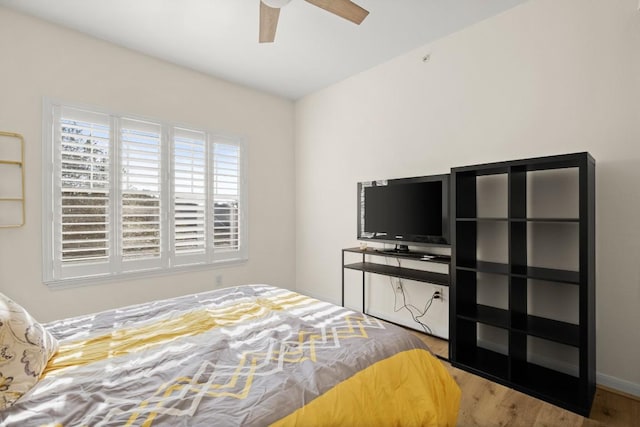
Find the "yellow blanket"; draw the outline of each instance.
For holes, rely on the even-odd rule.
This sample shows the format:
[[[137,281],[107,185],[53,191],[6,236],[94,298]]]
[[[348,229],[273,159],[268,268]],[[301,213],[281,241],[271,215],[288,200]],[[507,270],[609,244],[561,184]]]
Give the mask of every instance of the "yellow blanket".
[[[414,349],[400,353],[378,362],[351,377],[296,411],[271,426],[277,427],[311,425],[320,426],[455,426],[457,418],[461,393],[459,388],[440,362],[426,350]]]

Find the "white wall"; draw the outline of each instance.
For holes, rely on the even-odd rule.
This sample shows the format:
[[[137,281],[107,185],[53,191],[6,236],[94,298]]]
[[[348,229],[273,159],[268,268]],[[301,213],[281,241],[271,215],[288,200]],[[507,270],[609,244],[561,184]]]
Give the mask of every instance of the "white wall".
[[[0,290],[28,308],[37,319],[45,321],[149,300],[213,289],[216,275],[222,275],[222,285],[260,282],[294,288],[294,207],[293,102],[244,88],[163,62],[0,7],[0,130],[22,133],[26,140],[26,227],[0,231]],[[234,267],[53,291],[41,283],[41,164],[42,96],[102,107],[116,111],[178,122],[244,136],[249,148],[249,262]]]
[[[588,150],[597,159],[597,382],[640,395],[640,222],[640,44],[640,17],[637,0],[532,0],[497,16],[299,100],[296,105],[296,281],[298,290],[336,302],[340,299],[340,248],[356,245],[356,181],[447,173],[451,167]],[[430,52],[431,60],[423,63],[422,57]]]

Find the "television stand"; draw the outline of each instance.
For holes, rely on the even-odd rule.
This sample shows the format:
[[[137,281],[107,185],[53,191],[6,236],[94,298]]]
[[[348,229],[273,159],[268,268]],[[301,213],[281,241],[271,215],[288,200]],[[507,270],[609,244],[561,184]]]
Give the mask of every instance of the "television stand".
[[[345,269],[357,270],[362,272],[362,312],[367,315],[365,304],[366,282],[366,273],[372,273],[380,275],[393,277],[442,286],[449,286],[449,274],[435,272],[433,271],[388,265],[383,262],[373,262],[371,259],[367,260],[367,256],[382,257],[409,258],[417,261],[450,265],[451,258],[449,256],[410,251],[405,253],[392,250],[388,252],[382,249],[364,248],[366,249],[354,248],[342,249],[342,298],[341,303],[344,308],[345,300]],[[362,255],[362,262],[345,264],[345,253],[354,253]],[[423,330],[410,327],[423,333]]]

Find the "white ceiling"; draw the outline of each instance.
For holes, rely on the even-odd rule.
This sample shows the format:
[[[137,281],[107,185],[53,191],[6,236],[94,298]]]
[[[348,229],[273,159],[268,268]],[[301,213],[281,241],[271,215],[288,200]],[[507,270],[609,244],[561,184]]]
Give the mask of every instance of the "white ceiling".
[[[0,4],[158,58],[234,82],[291,99],[296,99],[506,10],[527,0],[355,0],[360,5],[371,12],[360,27],[301,0],[294,0],[281,10],[275,44],[258,44],[259,0],[0,0]]]

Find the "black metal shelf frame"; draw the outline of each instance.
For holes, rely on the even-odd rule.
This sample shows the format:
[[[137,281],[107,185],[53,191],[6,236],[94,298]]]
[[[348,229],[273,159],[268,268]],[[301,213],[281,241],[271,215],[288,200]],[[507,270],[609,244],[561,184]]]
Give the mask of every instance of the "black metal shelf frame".
[[[431,271],[390,265],[367,261],[367,256],[387,257],[417,261],[426,263],[445,264],[450,266],[450,257],[438,254],[433,254],[425,252],[398,253],[388,252],[383,250],[368,248],[363,249],[357,248],[346,248],[342,250],[342,284],[341,303],[344,307],[345,299],[345,269],[360,271],[362,272],[362,312],[367,315],[365,299],[366,293],[366,273],[370,273],[444,286],[449,286],[450,282],[450,275]],[[361,262],[345,264],[345,253],[353,253],[362,255]],[[415,329],[423,332],[423,330]]]

